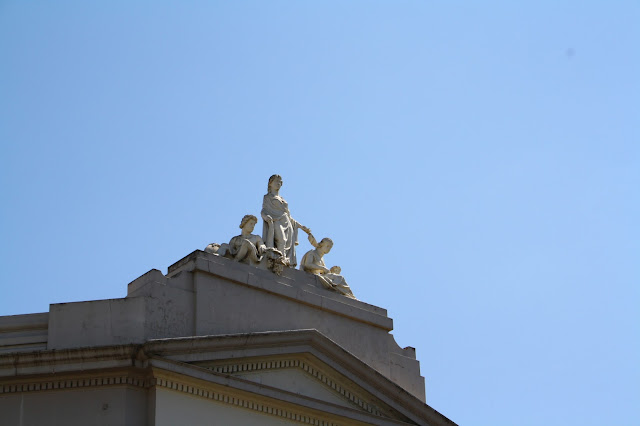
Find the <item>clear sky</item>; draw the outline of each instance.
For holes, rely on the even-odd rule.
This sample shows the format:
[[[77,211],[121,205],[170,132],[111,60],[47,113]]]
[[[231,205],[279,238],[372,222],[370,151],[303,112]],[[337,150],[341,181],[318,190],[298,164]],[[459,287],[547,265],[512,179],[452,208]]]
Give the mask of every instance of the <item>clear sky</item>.
[[[279,173],[285,181],[281,192],[298,221],[311,228],[316,238],[331,237],[336,245],[325,258],[329,265],[339,265],[358,299],[388,309],[399,345],[416,347],[430,405],[461,425],[639,425],[640,413],[640,4],[636,1],[449,2],[419,1],[217,1],[157,2],[0,1],[0,285],[0,315],[45,312],[51,303],[125,297],[127,283],[153,268],[166,272],[167,266],[212,242],[228,242],[244,214],[259,214],[269,175]],[[298,252],[311,249],[303,239]]]

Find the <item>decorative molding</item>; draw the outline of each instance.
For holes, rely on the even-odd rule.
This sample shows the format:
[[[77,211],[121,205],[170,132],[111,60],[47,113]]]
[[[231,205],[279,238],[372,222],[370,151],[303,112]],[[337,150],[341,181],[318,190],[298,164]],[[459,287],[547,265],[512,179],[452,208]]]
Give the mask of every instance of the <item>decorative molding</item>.
[[[253,401],[260,401],[282,411],[283,403],[289,412],[293,403],[298,415],[323,419],[325,425],[342,422],[341,418],[372,424],[397,424],[404,422],[419,424],[450,425],[455,424],[401,388],[316,330],[296,330],[292,331],[249,333],[244,334],[157,339],[141,344],[118,345],[4,354],[0,354],[0,394],[86,388],[93,386],[134,386],[149,388],[157,384],[152,377],[162,377],[177,383],[192,379],[211,383],[193,383],[205,390],[213,389]],[[312,375],[318,370],[318,380],[323,383],[331,381],[342,386],[348,399],[358,398],[383,413],[380,417],[356,402],[361,409],[338,406],[334,404],[322,405],[318,400],[282,390],[283,394],[277,394],[276,389],[225,373],[217,373],[208,366],[221,367],[232,362],[238,364],[237,369],[258,367],[250,364],[273,361],[277,358],[304,360],[311,368],[306,373]],[[329,407],[334,416],[327,418],[318,413]],[[184,377],[168,377],[160,371],[173,372]],[[270,368],[282,368],[282,364],[271,364]]]
[[[209,367],[232,362],[239,363],[262,359],[275,359],[299,357],[326,365],[339,376],[365,392],[367,397],[362,399],[375,404],[377,409],[390,418],[399,418],[410,422],[434,424],[454,424],[439,413],[358,358],[315,329],[304,329],[300,330],[260,332],[211,336],[201,336],[186,338],[156,339],[144,343],[144,352],[153,358],[159,357],[176,362],[191,364],[212,371]],[[363,409],[362,414],[371,415]]]
[[[36,381],[32,379],[27,382],[0,384],[0,395],[32,392],[72,390],[101,387],[124,386],[130,386],[145,389],[160,387],[229,405],[305,424],[317,426],[337,426],[341,423],[336,423],[305,411],[281,407],[276,404],[270,404],[262,398],[256,399],[233,392],[224,392],[206,385],[200,387],[185,377],[185,380],[169,378],[162,374],[158,376],[152,376],[147,373],[143,375],[133,372],[129,374],[120,371],[115,375],[103,375],[106,373],[96,373],[101,376],[72,377],[68,375],[57,379],[47,378]]]
[[[52,390],[69,389],[121,385],[125,385],[144,388],[147,388],[153,385],[153,380],[143,377],[137,377],[129,375],[117,375],[119,376],[104,377],[82,378],[47,380],[41,382],[21,383],[0,385],[0,394],[24,392],[32,392]]]
[[[307,424],[319,426],[338,426],[338,423],[331,422],[311,415],[293,411],[289,409],[281,408],[261,402],[252,401],[237,395],[231,395],[226,393],[203,388],[198,386],[190,385],[164,378],[158,378],[155,385],[176,391],[189,394],[208,399],[218,402],[274,416]]]
[[[210,366],[205,367],[217,373],[228,374],[268,370],[274,370],[290,368],[295,368],[303,371],[316,379],[330,389],[338,393],[357,406],[371,414],[378,416],[384,416],[379,408],[369,403],[325,374],[316,367],[301,359],[282,359],[280,360],[271,360],[250,362],[234,363]]]

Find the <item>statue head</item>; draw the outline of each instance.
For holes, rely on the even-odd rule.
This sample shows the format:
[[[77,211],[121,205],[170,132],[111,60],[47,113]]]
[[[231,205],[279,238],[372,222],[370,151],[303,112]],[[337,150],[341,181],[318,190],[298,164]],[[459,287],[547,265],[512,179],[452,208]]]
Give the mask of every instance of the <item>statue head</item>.
[[[268,191],[269,193],[272,189],[272,185],[277,181],[281,182],[280,183],[280,187],[282,185],[283,181],[281,176],[277,174],[273,174],[269,179],[268,184]]]
[[[256,225],[258,221],[256,216],[252,215],[245,215],[242,219],[239,228],[241,228],[242,229],[248,222],[253,221],[255,226],[255,223]]]
[[[327,253],[330,251],[333,245],[333,241],[329,238],[326,237],[322,239],[318,245],[319,248],[323,248],[324,252]]]

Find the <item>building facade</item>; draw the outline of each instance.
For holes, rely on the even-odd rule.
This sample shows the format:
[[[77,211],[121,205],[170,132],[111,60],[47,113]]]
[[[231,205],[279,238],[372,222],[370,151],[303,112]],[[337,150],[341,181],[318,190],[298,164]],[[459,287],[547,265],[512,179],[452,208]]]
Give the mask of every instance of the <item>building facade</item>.
[[[392,321],[385,310],[323,288],[317,276],[286,267],[281,275],[198,250],[169,267],[167,275],[153,269],[129,284],[126,298],[50,305],[50,312],[0,317],[0,425],[284,425],[293,424],[328,425],[451,425],[455,424],[426,404],[424,382],[413,347],[400,348],[391,335]]]

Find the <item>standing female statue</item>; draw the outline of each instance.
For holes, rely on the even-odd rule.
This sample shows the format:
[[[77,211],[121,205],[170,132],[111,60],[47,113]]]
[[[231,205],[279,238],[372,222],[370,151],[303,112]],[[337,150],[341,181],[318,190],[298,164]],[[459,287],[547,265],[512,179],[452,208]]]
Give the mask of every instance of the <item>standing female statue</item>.
[[[281,176],[277,175],[273,175],[269,178],[268,187],[268,193],[264,196],[261,214],[263,221],[263,240],[267,247],[277,248],[284,256],[287,266],[296,267],[297,263],[295,251],[295,247],[298,243],[297,238],[298,227],[308,234],[310,234],[310,230],[292,218],[290,214],[287,202],[279,195],[279,191],[283,183]]]

